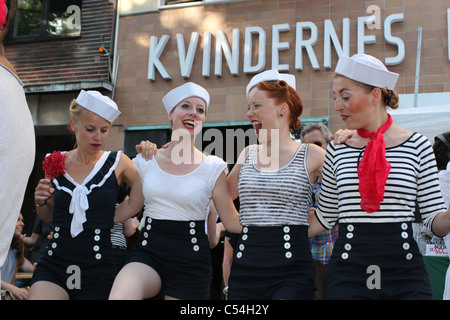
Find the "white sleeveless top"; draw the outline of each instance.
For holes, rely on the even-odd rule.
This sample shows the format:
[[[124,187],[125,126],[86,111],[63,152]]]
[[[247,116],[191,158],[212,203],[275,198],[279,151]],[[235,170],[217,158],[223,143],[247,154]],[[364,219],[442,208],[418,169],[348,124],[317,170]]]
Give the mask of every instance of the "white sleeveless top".
[[[198,167],[188,174],[182,175],[175,175],[167,173],[160,168],[154,156],[151,160],[147,161],[140,154],[132,160],[142,180],[144,199],[144,216],[162,220],[190,221],[193,220],[205,220],[213,189],[217,180],[220,175],[227,167],[226,162],[215,156],[208,156]]]

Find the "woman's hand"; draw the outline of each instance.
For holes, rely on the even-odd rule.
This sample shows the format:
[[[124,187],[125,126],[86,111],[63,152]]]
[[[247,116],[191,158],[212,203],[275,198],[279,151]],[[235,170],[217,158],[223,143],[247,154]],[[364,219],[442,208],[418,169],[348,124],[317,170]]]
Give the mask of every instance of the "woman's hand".
[[[28,290],[24,288],[19,288],[15,286],[13,286],[7,291],[9,291],[13,298],[13,299],[18,300],[26,300],[28,295]]]
[[[333,140],[334,145],[338,145],[344,143],[349,139],[352,137],[355,132],[354,130],[344,129],[340,129],[332,136],[331,136],[330,140]]]
[[[135,146],[137,154],[141,153],[143,158],[146,160],[150,160],[156,154],[158,149],[156,144],[155,144],[150,141],[146,140],[147,141],[141,141],[141,143]]]
[[[157,153],[158,149],[156,144],[151,142],[152,141],[145,140],[147,141],[141,141],[141,143],[135,147],[137,154],[142,153],[143,158],[146,160],[150,160]],[[167,143],[160,148],[165,149],[169,148],[170,142]]]
[[[40,180],[35,190],[35,194],[34,195],[35,199],[35,203],[39,206],[40,206],[44,205],[47,201],[51,199],[54,191],[54,188],[52,187],[50,179],[45,178]]]

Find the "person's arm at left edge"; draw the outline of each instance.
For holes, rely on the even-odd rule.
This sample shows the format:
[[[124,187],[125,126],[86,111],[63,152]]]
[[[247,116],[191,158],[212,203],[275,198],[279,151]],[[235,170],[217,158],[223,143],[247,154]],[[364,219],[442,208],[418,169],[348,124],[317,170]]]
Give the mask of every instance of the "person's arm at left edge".
[[[4,65],[4,66],[17,75],[17,73],[13,65],[9,61],[6,57],[3,43],[4,43],[15,17],[17,9],[17,0],[11,0],[9,3],[9,8],[4,2],[6,1],[1,1],[2,5],[6,6],[6,11],[2,14],[6,14],[6,23],[4,26],[0,26],[0,64]]]

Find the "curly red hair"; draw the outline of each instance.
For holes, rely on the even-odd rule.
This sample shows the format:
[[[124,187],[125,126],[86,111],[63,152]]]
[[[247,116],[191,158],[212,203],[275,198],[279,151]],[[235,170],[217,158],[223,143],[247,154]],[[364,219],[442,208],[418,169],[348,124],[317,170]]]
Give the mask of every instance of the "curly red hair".
[[[290,112],[290,129],[296,130],[300,128],[301,122],[299,118],[303,111],[303,106],[302,101],[298,93],[283,80],[277,80],[273,81],[264,81],[260,82],[255,86],[260,90],[266,91],[268,97],[274,99],[278,103],[285,103],[289,106]]]

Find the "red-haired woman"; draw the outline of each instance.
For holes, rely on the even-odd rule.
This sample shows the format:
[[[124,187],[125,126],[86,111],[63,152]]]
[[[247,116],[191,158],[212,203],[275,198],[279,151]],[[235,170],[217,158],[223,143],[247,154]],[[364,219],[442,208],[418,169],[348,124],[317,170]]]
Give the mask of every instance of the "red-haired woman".
[[[315,287],[314,280],[314,268],[308,238],[308,219],[313,185],[320,176],[325,153],[323,149],[315,145],[304,144],[294,141],[290,135],[290,129],[297,129],[301,126],[299,118],[303,108],[301,99],[295,89],[295,76],[287,74],[281,74],[274,70],[268,70],[257,75],[252,79],[247,87],[248,111],[247,115],[252,124],[261,144],[250,146],[244,149],[228,177],[229,190],[232,197],[240,199],[240,218],[243,228],[236,247],[229,282],[228,299],[313,299]]]

